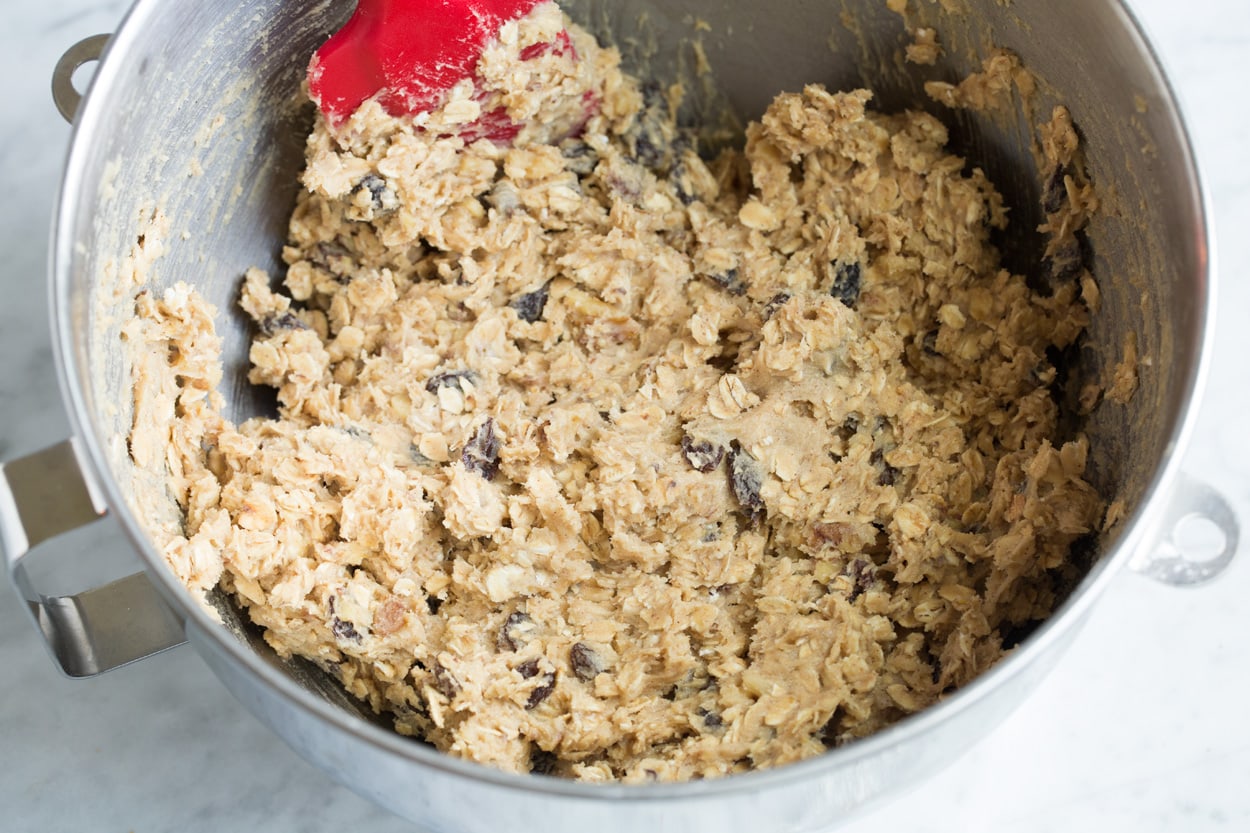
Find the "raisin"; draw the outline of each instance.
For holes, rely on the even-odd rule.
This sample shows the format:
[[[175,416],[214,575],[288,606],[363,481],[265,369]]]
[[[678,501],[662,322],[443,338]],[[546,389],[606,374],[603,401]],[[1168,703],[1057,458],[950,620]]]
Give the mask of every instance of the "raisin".
[[[1083,266],[1083,256],[1079,241],[1074,238],[1060,246],[1051,257],[1047,259],[1047,271],[1053,284],[1063,283],[1074,279],[1081,274]]]
[[[517,296],[510,304],[511,308],[517,312],[518,318],[528,323],[533,323],[541,319],[548,299],[549,290],[548,285],[544,284],[537,290]]]
[[[426,382],[425,389],[431,393],[436,393],[441,388],[447,386],[461,387],[461,380],[465,380],[474,385],[478,384],[479,378],[476,373],[470,370],[462,371],[439,372],[430,377]]]
[[[526,613],[519,611],[514,611],[507,618],[501,627],[496,642],[498,649],[502,651],[515,651],[524,646],[529,642],[537,628],[536,624]]]
[[[852,580],[852,589],[848,597],[848,602],[853,602],[876,582],[876,566],[872,561],[862,558],[857,558],[848,565],[843,573]]]
[[[788,293],[782,292],[773,296],[766,305],[764,309],[763,316],[765,320],[770,319],[776,312],[780,308],[790,301],[792,296]]]
[[[734,295],[741,295],[745,294],[747,287],[745,281],[741,278],[740,273],[738,268],[731,268],[725,272],[716,274],[703,274],[701,276]]]
[[[548,776],[555,774],[559,759],[555,753],[540,749],[536,749],[530,755],[531,774]]]
[[[672,166],[669,172],[668,177],[680,202],[684,205],[688,206],[694,203],[697,199],[693,182],[690,176],[689,169],[683,159],[679,158]]]
[[[672,162],[667,175],[668,180],[679,200],[685,205],[690,205],[699,199],[696,183],[693,177],[687,160],[695,155],[694,151],[697,144],[697,138],[693,129],[679,130],[673,141],[671,154]]]
[[[432,615],[436,615],[445,601],[435,596],[428,596],[426,600],[427,608]]]
[[[598,154],[587,142],[571,138],[560,145],[560,150],[565,162],[565,168],[580,177],[588,176],[593,173],[598,163]]]
[[[305,330],[310,328],[292,312],[288,311],[268,316],[260,322],[259,327],[263,335],[272,336],[281,330]]]
[[[578,642],[571,647],[569,659],[570,665],[575,675],[580,679],[587,682],[593,681],[596,676],[604,671],[604,665],[602,660],[596,652],[584,643]]]
[[[325,241],[317,244],[307,256],[309,262],[331,273],[338,280],[342,282],[348,282],[350,273],[354,270],[354,265],[351,252],[344,246],[335,242]]]
[[[357,183],[353,190],[356,191],[367,188],[375,200],[380,200],[382,195],[386,188],[386,183],[384,179],[375,174],[368,174]]]
[[[1043,189],[1042,206],[1045,213],[1054,214],[1060,211],[1068,201],[1068,195],[1066,187],[1066,180],[1069,170],[1067,166],[1060,164],[1050,174]]]
[[[689,463],[695,470],[706,473],[715,469],[720,463],[724,456],[724,449],[720,446],[707,441],[697,441],[687,435],[683,435],[681,442],[681,447],[683,454]]]
[[[633,137],[633,156],[644,166],[651,169],[655,169],[661,166],[665,157],[662,142],[662,136],[653,125],[641,125]]]
[[[477,473],[488,481],[493,479],[498,472],[499,466],[498,456],[499,450],[499,441],[495,434],[493,419],[487,418],[478,428],[463,449],[461,456],[462,461],[467,470]]]
[[[880,467],[881,471],[877,480],[877,484],[883,486],[890,486],[894,485],[900,472],[897,468],[891,465],[884,460],[884,452],[880,449],[875,449],[870,456],[870,463],[875,466]]]
[[[548,672],[545,676],[539,686],[534,689],[527,700],[526,705],[527,710],[535,708],[551,695],[555,688],[556,683],[554,674]]]
[[[744,513],[752,523],[759,523],[764,517],[765,504],[760,493],[763,483],[763,477],[756,460],[738,444],[735,440],[731,445],[729,456],[729,474],[731,488]]]
[[[330,614],[330,633],[334,634],[336,638],[343,639],[353,639],[360,643],[360,634],[356,629],[356,625],[346,622],[335,615],[334,610],[334,597],[331,595],[330,599],[326,599],[326,609]]]
[[[702,718],[705,726],[711,729],[718,729],[723,728],[724,724],[723,718],[716,712],[700,707],[697,711],[698,715]]]
[[[523,679],[531,679],[539,673],[539,660],[537,658],[528,660],[517,667],[516,671],[520,674]]]
[[[358,642],[362,641],[362,637],[356,630],[353,624],[350,622],[342,620],[335,616],[331,622],[331,630],[336,637],[343,640],[350,639]]]
[[[450,700],[455,698],[461,691],[461,687],[459,683],[451,673],[451,672],[440,664],[435,663],[432,674],[435,688],[446,697]]]
[[[376,211],[392,210],[398,206],[398,199],[394,192],[389,186],[385,179],[375,174],[369,174],[363,177],[353,188],[350,194],[354,195],[367,188],[370,195],[372,208]]]
[[[665,170],[671,162],[671,144],[669,122],[668,103],[661,86],[656,82],[648,82],[642,86],[643,105],[629,131],[624,137],[634,159],[644,166],[658,172]]]
[[[930,330],[924,334],[921,340],[921,346],[924,353],[931,357],[937,357],[941,355],[937,348],[937,344],[938,330]]]
[[[859,262],[833,262],[833,280],[830,292],[832,296],[851,309],[855,308],[861,291],[862,271]]]

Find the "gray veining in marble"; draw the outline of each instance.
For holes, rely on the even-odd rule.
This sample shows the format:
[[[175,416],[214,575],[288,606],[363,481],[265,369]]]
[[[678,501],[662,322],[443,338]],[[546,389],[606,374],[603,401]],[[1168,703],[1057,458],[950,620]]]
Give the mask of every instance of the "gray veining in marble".
[[[1009,721],[947,771],[845,828],[852,833],[883,830],[1033,833],[1057,830],[1203,833],[1250,829],[1250,711],[1243,698],[1250,685],[1243,598],[1250,585],[1250,557],[1246,553],[1212,586],[1176,591],[1127,573],[1116,580],[1075,646],[1043,686]],[[355,828],[387,833],[413,829],[338,786],[295,756],[230,698],[193,652],[186,648],[87,682],[66,681],[55,672],[11,591],[0,587],[0,745],[6,761],[0,784],[0,828],[17,831],[324,831]],[[51,68],[62,50],[83,36],[111,29],[126,11],[123,0],[45,0],[6,6],[6,25],[0,32],[0,71],[6,94],[0,114],[0,181],[9,197],[0,210],[0,459],[25,453],[62,438],[69,427],[60,405],[51,356],[44,275],[48,218],[69,133],[47,94]],[[1245,364],[1250,352],[1250,164],[1250,118],[1243,91],[1250,46],[1250,5],[1242,0],[1133,0],[1132,4],[1150,30],[1183,100],[1212,194],[1220,257],[1219,329],[1216,359],[1187,468],[1222,489],[1245,519],[1250,519],[1250,448],[1241,419],[1250,411]]]

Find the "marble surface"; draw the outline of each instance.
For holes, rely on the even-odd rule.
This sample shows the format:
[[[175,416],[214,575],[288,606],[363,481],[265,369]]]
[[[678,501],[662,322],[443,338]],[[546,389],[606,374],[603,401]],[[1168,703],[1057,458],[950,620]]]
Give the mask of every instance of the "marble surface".
[[[1211,586],[1174,590],[1129,573],[1118,576],[1075,645],[1040,689],[1003,726],[934,778],[843,829],[857,833],[879,830],[971,831],[1206,831],[1250,829],[1250,715],[1243,698],[1250,685],[1242,598],[1250,584],[1250,553],[1246,553]],[[185,648],[91,681],[71,682],[56,673],[12,592],[0,588],[0,745],[7,763],[0,784],[1,828],[18,831],[320,831],[346,826],[388,833],[414,829],[335,784],[296,756],[232,700],[191,649]],[[6,24],[0,32],[0,77],[6,78],[4,107],[0,111],[0,174],[9,198],[0,205],[0,413],[0,459],[26,453],[63,438],[68,429],[55,380],[46,310],[45,267],[48,220],[69,131],[52,106],[47,86],[52,66],[63,49],[83,36],[112,29],[126,10],[124,0],[47,0],[6,6]],[[1241,322],[1250,300],[1250,166],[1244,161],[1250,130],[1244,96],[1245,57],[1250,55],[1250,5],[1241,0],[1131,0],[1162,55],[1183,101],[1211,190],[1221,258],[1221,322],[1211,380],[1185,467],[1225,492],[1242,516],[1250,521],[1250,451],[1239,420],[1250,408],[1245,368],[1250,332]]]

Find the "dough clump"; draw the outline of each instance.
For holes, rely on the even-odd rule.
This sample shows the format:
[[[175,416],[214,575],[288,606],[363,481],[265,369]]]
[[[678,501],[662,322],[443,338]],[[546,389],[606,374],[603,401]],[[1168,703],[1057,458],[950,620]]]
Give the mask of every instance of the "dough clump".
[[[240,305],[256,323],[249,381],[276,389],[281,416],[234,424],[223,415],[221,350],[210,307],[190,288],[140,296],[130,337],[163,359],[137,365],[136,429],[157,432],[186,526],[163,537],[169,563],[191,589],[232,593],[280,654],[308,657],[404,732],[449,753],[512,771],[552,773],[592,781],[697,779],[800,760],[886,727],[974,679],[1043,618],[1078,572],[1069,553],[1098,526],[1105,504],[1085,479],[1087,440],[1060,440],[1051,358],[1078,339],[1090,317],[1075,278],[1042,295],[1002,267],[990,236],[1008,222],[1003,199],[983,173],[948,151],[945,126],[925,112],[874,113],[867,90],[834,93],[816,85],[780,96],[748,130],[745,148],[701,159],[693,136],[676,127],[669,92],[621,73],[618,57],[545,3],[506,30],[484,56],[476,81],[427,118],[393,118],[372,102],[335,130],[320,120],[308,141],[304,188],[291,219],[281,289],[257,269],[246,275]],[[509,146],[459,135],[485,94],[525,128]],[[573,101],[594,112],[543,119],[544,106]],[[141,418],[159,392],[174,419]],[[539,50],[567,27],[574,49]]]

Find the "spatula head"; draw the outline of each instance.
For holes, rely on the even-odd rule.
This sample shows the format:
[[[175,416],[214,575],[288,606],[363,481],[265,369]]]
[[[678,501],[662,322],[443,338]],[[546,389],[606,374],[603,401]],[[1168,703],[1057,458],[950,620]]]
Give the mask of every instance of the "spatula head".
[[[391,115],[412,115],[437,107],[455,84],[471,75],[485,45],[497,35],[502,24],[528,14],[541,0],[359,0],[355,13],[346,24],[319,49],[311,60],[308,75],[311,97],[333,125],[343,122],[369,98],[379,94],[379,102]]]

